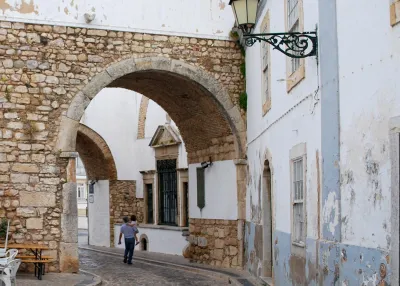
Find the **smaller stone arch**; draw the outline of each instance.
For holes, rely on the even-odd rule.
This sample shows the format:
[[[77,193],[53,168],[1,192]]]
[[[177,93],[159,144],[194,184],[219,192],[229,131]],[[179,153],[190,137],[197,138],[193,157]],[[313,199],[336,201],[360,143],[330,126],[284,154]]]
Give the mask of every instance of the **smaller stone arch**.
[[[148,251],[149,249],[149,240],[147,235],[146,234],[142,234],[139,239],[140,245],[140,250],[143,251]]]
[[[96,132],[90,128],[82,124],[79,124],[76,140],[76,149],[79,154],[82,161],[85,167],[88,180],[117,180],[117,171],[113,156],[109,147],[104,139]]]

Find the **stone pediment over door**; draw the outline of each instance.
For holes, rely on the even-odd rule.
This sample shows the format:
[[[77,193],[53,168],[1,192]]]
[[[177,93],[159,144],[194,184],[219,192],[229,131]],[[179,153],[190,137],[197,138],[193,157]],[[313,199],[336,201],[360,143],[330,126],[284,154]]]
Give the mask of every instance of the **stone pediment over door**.
[[[158,127],[151,140],[149,146],[155,148],[168,146],[177,145],[181,144],[181,141],[179,133],[176,129],[168,124],[164,125],[161,125]]]

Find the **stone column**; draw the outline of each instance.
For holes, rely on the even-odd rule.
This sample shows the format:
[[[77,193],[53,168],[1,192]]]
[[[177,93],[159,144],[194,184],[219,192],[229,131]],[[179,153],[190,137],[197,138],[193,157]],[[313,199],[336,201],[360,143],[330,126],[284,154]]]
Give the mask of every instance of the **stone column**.
[[[69,158],[67,169],[67,182],[63,185],[62,196],[62,203],[61,226],[60,259],[60,272],[77,273],[79,270],[78,243],[78,213],[76,193],[76,158],[78,157],[78,153],[74,152],[62,152],[59,157],[65,158]]]
[[[247,161],[243,159],[238,159],[240,160],[235,160],[236,169],[237,173],[237,196],[238,204],[237,202],[238,210],[237,209],[238,217],[237,228],[238,250],[238,266],[244,267],[244,235],[246,215],[246,194],[247,184],[246,186]]]

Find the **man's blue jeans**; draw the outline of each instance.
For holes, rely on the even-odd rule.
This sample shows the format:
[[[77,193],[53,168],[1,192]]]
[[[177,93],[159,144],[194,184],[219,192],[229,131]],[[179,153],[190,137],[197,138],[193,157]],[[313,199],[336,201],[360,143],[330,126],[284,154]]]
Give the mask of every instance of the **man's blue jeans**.
[[[131,264],[132,260],[133,254],[135,246],[135,239],[133,238],[125,238],[125,248],[124,259],[127,259],[129,264],[130,262]]]

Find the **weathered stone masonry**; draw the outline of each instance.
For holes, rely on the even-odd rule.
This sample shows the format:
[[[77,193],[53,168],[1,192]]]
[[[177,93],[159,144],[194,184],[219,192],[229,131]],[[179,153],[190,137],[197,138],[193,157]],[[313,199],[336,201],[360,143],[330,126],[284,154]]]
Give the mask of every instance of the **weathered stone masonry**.
[[[243,116],[236,105],[239,93],[243,90],[243,78],[238,69],[243,60],[239,50],[233,42],[121,32],[54,26],[33,25],[20,23],[0,22],[0,216],[11,218],[13,235],[10,242],[36,242],[49,245],[58,261],[50,266],[50,271],[77,271],[76,235],[68,231],[73,227],[72,213],[75,209],[72,200],[76,184],[67,173],[67,165],[74,162],[72,150],[57,149],[55,145],[59,138],[61,119],[78,128],[79,118],[73,118],[75,114],[80,116],[99,88],[89,84],[98,74],[97,83],[103,78],[105,69],[124,60],[144,58],[162,58],[184,63],[176,68],[201,71],[201,77],[213,83],[211,93],[218,95],[221,103],[215,105],[215,100],[207,96],[203,87],[168,73],[143,73],[118,79],[112,86],[133,88],[158,102],[178,125],[186,143],[190,162],[198,162],[212,154],[218,160],[232,159],[243,154],[245,139],[245,128]],[[173,90],[177,98],[156,95],[168,89],[169,81],[180,88],[181,94],[177,94],[178,90]],[[81,110],[65,117],[72,101],[77,95],[80,100],[74,102],[74,111]],[[77,133],[66,133],[71,143],[76,141]],[[229,113],[220,113],[221,107]],[[237,132],[232,134],[231,127]]]

